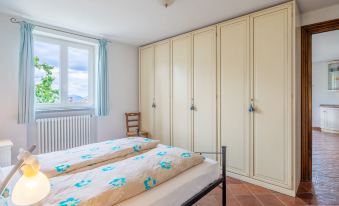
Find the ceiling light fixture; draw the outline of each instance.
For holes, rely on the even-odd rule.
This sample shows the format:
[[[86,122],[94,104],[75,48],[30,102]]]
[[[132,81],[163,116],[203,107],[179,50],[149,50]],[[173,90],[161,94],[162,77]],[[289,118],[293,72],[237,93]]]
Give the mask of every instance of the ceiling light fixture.
[[[169,6],[173,4],[174,0],[161,0],[163,5],[167,8]]]

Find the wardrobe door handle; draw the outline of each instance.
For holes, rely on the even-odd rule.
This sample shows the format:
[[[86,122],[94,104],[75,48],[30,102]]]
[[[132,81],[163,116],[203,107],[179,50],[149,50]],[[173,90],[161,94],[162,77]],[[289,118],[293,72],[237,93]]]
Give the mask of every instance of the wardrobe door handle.
[[[192,111],[196,110],[196,107],[192,104],[190,108],[191,112]]]
[[[248,111],[250,112],[254,112],[255,110],[254,105],[253,107],[253,103],[252,102],[249,106]]]
[[[152,103],[152,108],[156,108],[156,104],[154,103]]]

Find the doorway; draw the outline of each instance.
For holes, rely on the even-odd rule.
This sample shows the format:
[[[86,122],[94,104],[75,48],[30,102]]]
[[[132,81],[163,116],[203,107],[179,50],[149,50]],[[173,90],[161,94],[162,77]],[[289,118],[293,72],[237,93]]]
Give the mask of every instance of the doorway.
[[[317,39],[321,38],[333,31],[339,30],[339,19],[328,21],[301,27],[301,124],[301,181],[309,184],[301,184],[301,190],[310,190],[310,192],[317,195],[317,190],[324,189],[323,193],[331,191],[335,193],[339,193],[339,170],[331,173],[331,168],[335,167],[334,162],[336,159],[339,168],[339,143],[336,141],[339,140],[339,135],[332,133],[331,128],[327,128],[320,120],[325,117],[320,115],[329,107],[336,105],[329,105],[325,103],[319,103],[315,95],[319,95],[319,90],[316,86],[318,78],[323,78],[326,74],[326,87],[328,93],[331,88],[330,75],[338,75],[330,69],[330,64],[335,62],[328,59],[326,63],[315,63],[312,58],[312,47],[315,46]],[[320,74],[316,68],[321,67],[324,73]],[[333,197],[333,195],[327,194],[329,199],[332,197],[339,200],[338,196]],[[323,165],[329,166],[325,174],[322,170],[326,169]],[[332,149],[338,143],[338,151]],[[337,34],[339,40],[339,31]],[[313,76],[317,78],[312,80]],[[328,154],[332,151],[335,153]],[[338,60],[338,58],[332,60]]]

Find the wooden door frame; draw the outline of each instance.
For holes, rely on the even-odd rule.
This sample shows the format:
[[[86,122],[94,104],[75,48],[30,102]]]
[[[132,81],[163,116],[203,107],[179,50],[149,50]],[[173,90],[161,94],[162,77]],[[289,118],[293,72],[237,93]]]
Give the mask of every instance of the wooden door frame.
[[[301,181],[312,181],[312,35],[314,34],[331,31],[339,29],[339,19],[322,22],[301,27]]]

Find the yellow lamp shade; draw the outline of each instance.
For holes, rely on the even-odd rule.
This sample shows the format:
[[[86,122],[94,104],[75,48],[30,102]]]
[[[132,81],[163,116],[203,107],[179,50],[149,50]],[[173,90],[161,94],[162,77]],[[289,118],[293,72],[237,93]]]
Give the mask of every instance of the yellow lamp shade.
[[[24,206],[25,205],[29,205],[37,203],[43,199],[49,194],[50,190],[50,185],[49,180],[43,173],[39,172],[32,176],[27,176],[23,175],[18,181],[14,187],[12,194],[12,202],[16,205]]]

